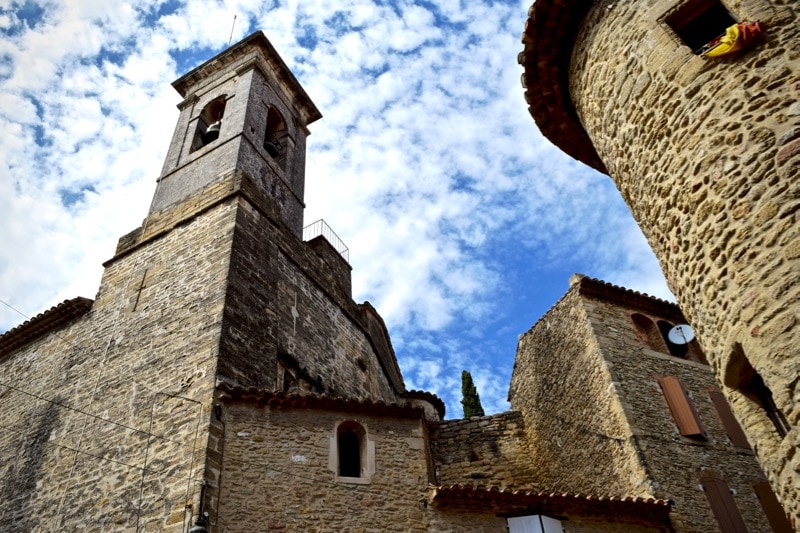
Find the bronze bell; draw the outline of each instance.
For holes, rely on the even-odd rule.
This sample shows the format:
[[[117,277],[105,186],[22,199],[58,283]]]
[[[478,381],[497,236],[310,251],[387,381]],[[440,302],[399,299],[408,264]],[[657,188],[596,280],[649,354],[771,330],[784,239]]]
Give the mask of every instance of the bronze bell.
[[[202,140],[204,145],[214,141],[218,138],[220,133],[221,127],[221,120],[218,120],[210,125],[202,136]]]
[[[280,149],[280,147],[277,141],[269,140],[264,141],[264,147],[270,156],[274,158],[278,156]]]

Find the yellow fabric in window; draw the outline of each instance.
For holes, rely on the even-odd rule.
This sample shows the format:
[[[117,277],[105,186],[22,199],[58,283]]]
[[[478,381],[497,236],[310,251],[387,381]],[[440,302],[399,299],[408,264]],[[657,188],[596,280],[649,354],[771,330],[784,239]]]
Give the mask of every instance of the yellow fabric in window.
[[[719,57],[737,51],[742,48],[743,43],[742,42],[740,29],[738,24],[734,24],[726,29],[725,35],[721,37],[719,43],[712,49],[705,53],[705,56],[710,57]]]

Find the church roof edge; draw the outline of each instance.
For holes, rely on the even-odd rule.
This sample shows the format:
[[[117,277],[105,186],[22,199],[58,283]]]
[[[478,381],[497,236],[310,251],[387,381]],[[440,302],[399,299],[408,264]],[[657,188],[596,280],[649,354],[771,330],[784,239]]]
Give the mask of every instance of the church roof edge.
[[[93,300],[82,297],[78,297],[66,300],[0,335],[0,358],[50,331],[70,322],[88,312],[92,308]]]

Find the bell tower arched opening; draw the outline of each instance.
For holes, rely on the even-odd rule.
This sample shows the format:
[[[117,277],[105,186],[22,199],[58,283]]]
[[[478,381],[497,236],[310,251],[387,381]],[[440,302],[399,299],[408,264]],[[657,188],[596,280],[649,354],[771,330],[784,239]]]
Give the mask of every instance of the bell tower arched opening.
[[[221,95],[211,101],[204,107],[199,116],[196,123],[195,132],[190,151],[193,152],[217,140],[220,134],[222,121],[224,115],[226,103],[226,95]]]

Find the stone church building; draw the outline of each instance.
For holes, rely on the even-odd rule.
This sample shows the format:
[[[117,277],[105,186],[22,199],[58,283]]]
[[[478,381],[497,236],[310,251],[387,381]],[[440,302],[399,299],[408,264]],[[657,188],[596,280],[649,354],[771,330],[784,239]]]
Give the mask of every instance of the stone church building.
[[[0,531],[165,531],[176,532],[347,531],[625,532],[792,531],[790,526],[725,399],[697,342],[673,344],[666,332],[687,321],[675,305],[577,274],[563,298],[520,339],[509,395],[511,411],[489,416],[446,421],[444,403],[431,393],[406,389],[384,321],[369,303],[356,304],[351,297],[350,268],[333,233],[303,235],[305,143],[309,125],[322,116],[262,33],[255,33],[173,82],[182,99],[179,118],[148,215],[141,227],[122,237],[104,272],[96,299],[70,299],[0,336]]]

